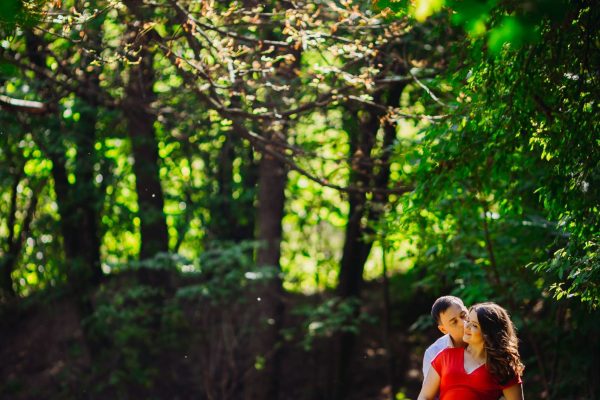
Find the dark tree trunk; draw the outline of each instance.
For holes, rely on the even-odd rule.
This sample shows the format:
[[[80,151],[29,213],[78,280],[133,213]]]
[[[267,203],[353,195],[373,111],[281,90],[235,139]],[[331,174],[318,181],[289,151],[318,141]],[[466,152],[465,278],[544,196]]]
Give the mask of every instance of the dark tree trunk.
[[[7,296],[11,297],[15,296],[12,279],[12,274],[16,260],[13,248],[14,247],[16,219],[18,185],[23,174],[22,168],[19,168],[18,171],[13,178],[13,183],[11,188],[8,219],[8,229],[9,229],[7,241],[5,248],[5,255],[0,261],[1,274],[0,277],[0,287]],[[8,153],[8,157],[10,157],[10,153]]]
[[[45,139],[39,138],[40,147],[44,149],[52,163],[52,174],[61,223],[60,227],[63,239],[63,247],[68,268],[68,279],[72,288],[81,293],[90,285],[98,284],[102,274],[100,263],[100,242],[98,225],[101,197],[94,185],[94,165],[96,158],[95,148],[97,111],[94,104],[77,102],[81,116],[72,131],[66,132],[57,115],[52,116],[49,125],[52,135]],[[42,69],[45,68],[44,42],[32,33],[27,33],[26,39],[29,56],[33,64]],[[66,150],[62,138],[67,135],[72,137],[77,147],[77,155],[75,169],[76,179],[74,185],[68,182],[66,166]],[[91,73],[89,79],[92,87],[100,86],[97,73]],[[48,98],[53,98],[51,87],[41,89]]]
[[[63,160],[62,153],[50,155],[53,165],[52,172],[58,208],[61,219],[61,231],[63,238],[63,247],[68,267],[68,278],[71,286],[79,292],[88,285],[97,283],[101,277],[102,273],[100,268],[99,249],[99,242],[96,231],[92,231],[88,228],[94,225],[86,214],[94,212],[90,205],[81,204],[81,200],[77,198],[77,193],[81,192],[80,188],[71,186],[68,181],[68,175]]]
[[[22,251],[23,245],[30,232],[30,226],[33,219],[39,198],[39,195],[46,183],[45,179],[32,188],[33,192],[32,196],[26,209],[24,218],[21,224],[20,232],[16,235],[14,231],[14,224],[10,229],[8,249],[1,263],[2,271],[2,288],[9,297],[14,297],[16,294],[12,285],[12,279],[11,275]]]
[[[285,313],[282,282],[279,276],[281,269],[280,264],[282,232],[282,220],[284,216],[285,196],[285,189],[287,182],[287,168],[283,163],[263,151],[258,170],[258,182],[257,239],[262,245],[257,252],[257,265],[262,266],[270,266],[275,268],[278,275],[260,288],[263,306],[259,308],[259,321],[264,334],[258,332],[257,341],[254,345],[255,354],[263,356],[265,360],[264,368],[257,372],[255,381],[247,388],[247,400],[277,400],[279,396],[279,387],[282,359],[280,330],[283,326],[283,317]],[[295,69],[300,67],[301,51],[296,49],[292,62],[280,61],[275,64],[276,77],[284,83],[292,82],[296,77]],[[268,132],[267,137],[274,143],[287,141],[289,125],[285,124],[279,131],[264,128],[262,132]],[[282,103],[282,93],[273,91],[268,96],[271,108],[278,108]],[[272,30],[263,31],[264,38],[281,40],[280,35]],[[274,3],[273,8],[288,7],[288,5]],[[267,145],[267,150],[278,151],[278,147]]]
[[[5,296],[12,298],[16,296],[16,294],[13,286],[12,275],[16,261],[14,255],[10,253],[6,253],[0,260],[0,269],[1,273],[0,278],[0,288]]]
[[[355,111],[349,114],[344,124],[350,138],[350,148],[352,159],[352,168],[349,185],[354,186],[387,188],[390,175],[389,154],[396,136],[396,125],[389,122],[380,123],[381,114],[374,109],[364,114]],[[363,281],[364,266],[367,260],[373,244],[373,229],[370,223],[374,223],[380,218],[383,206],[388,203],[388,196],[381,193],[374,193],[371,202],[367,201],[367,196],[363,193],[350,192],[349,197],[349,212],[337,289],[337,293],[341,299],[360,298]],[[335,365],[335,381],[333,385],[333,398],[337,400],[345,399],[351,387],[348,373],[354,350],[356,336],[351,333],[340,333],[337,345],[338,355]],[[374,169],[375,161],[371,154],[376,142],[377,133],[381,126],[383,130],[382,152],[378,169]],[[387,94],[386,105],[397,106],[404,85],[394,85]]]
[[[367,202],[366,194],[362,193],[350,192],[349,197],[349,211],[345,234],[345,239],[342,256],[337,291],[342,298],[359,297],[362,283],[362,276],[365,263],[370,251],[371,243],[363,238],[364,232],[366,228]],[[371,185],[371,180],[373,169],[371,154],[379,127],[379,116],[375,113],[360,113],[355,111],[348,114],[344,122],[344,126],[349,135],[352,168],[349,180],[350,186],[366,187]]]
[[[396,361],[392,354],[394,354],[391,337],[392,332],[391,325],[391,305],[389,287],[388,271],[386,258],[387,254],[387,248],[384,242],[383,247],[382,261],[383,269],[382,273],[383,277],[384,325],[384,341],[387,352],[387,368],[388,382],[391,390],[390,399],[395,399],[398,388],[395,379]],[[388,186],[391,171],[389,166],[391,150],[396,137],[396,124],[386,120],[383,124],[384,139],[383,137],[383,152],[381,158],[381,166],[375,177],[375,187],[384,188]],[[404,85],[394,85],[389,92],[387,101],[389,105],[394,106],[398,104]],[[373,197],[373,202],[383,205],[388,204],[388,195],[383,193],[375,193]],[[380,218],[382,211],[382,207],[376,207],[370,211],[370,218],[375,221]]]
[[[210,239],[237,243],[254,239],[255,231],[255,204],[258,170],[258,166],[253,157],[253,150],[244,145],[238,132],[224,132],[225,140],[220,150],[217,162],[216,174],[217,194],[216,199],[210,200],[211,210],[211,218],[209,227]],[[234,164],[236,160],[240,161],[239,173],[241,181],[236,183],[234,179]],[[240,196],[233,196],[236,189],[240,191]]]
[[[74,128],[73,138],[77,148],[77,154],[75,162],[75,175],[76,179],[71,194],[77,199],[76,216],[81,234],[79,254],[85,254],[85,262],[90,272],[91,283],[98,284],[102,276],[100,253],[101,237],[99,225],[100,221],[100,212],[104,198],[103,189],[95,184],[95,167],[99,160],[98,154],[95,148],[98,135],[96,126],[98,119],[98,102],[92,100],[95,92],[100,92],[100,69],[96,67],[88,71],[86,77],[86,85],[89,89],[88,100],[77,100],[75,104],[81,117]],[[96,49],[102,47],[102,25],[105,17],[100,17],[91,22],[86,29],[86,33],[90,41],[89,46]],[[89,68],[94,58],[89,54],[84,53],[80,64]]]
[[[99,212],[102,206],[103,196],[95,185],[94,168],[97,159],[95,147],[96,135],[97,110],[91,105],[83,103],[81,107],[80,118],[75,136],[77,147],[77,155],[75,167],[76,182],[72,192],[77,200],[77,208],[76,213],[73,217],[73,224],[78,224],[80,234],[78,246],[79,255],[85,256],[84,263],[90,272],[89,280],[93,285],[98,284],[102,276],[100,254],[101,240],[99,226]],[[98,76],[91,76],[94,85],[99,86]]]
[[[256,213],[254,212],[259,173],[259,166],[254,155],[254,150],[250,147],[244,146],[242,157],[242,164],[240,170],[243,190],[242,194],[238,200],[239,208],[245,211],[242,216],[238,211],[237,229],[239,230],[238,235],[239,240],[251,240],[255,238],[256,217]],[[241,135],[236,135],[237,140],[241,143]],[[246,213],[245,210],[252,210]]]
[[[156,253],[168,251],[168,234],[166,220],[164,212],[164,198],[159,173],[159,161],[158,146],[153,125],[156,119],[155,114],[151,112],[151,104],[155,98],[152,87],[154,82],[153,55],[148,49],[147,37],[138,35],[144,21],[140,20],[131,23],[133,30],[130,35],[137,35],[133,43],[134,48],[139,50],[139,62],[131,66],[129,73],[129,81],[126,88],[126,98],[124,102],[124,111],[128,124],[128,131],[131,141],[134,164],[133,168],[136,179],[136,189],[138,200],[141,240],[140,259],[152,258]]]
[[[234,183],[233,178],[233,165],[235,157],[235,153],[230,132],[225,132],[225,140],[220,150],[217,165],[218,199],[217,206],[215,212],[211,214],[211,225],[213,225],[219,239],[232,240],[234,237],[236,229],[235,212],[233,208],[233,187]]]
[[[279,381],[278,376],[281,364],[281,355],[278,346],[280,340],[279,333],[283,323],[284,306],[282,300],[282,286],[279,276],[269,281],[259,284],[255,291],[257,302],[257,318],[259,326],[251,346],[254,356],[265,361],[262,369],[253,371],[245,382],[247,400],[274,400],[278,398],[279,388]],[[287,179],[287,171],[285,166],[279,161],[268,155],[263,154],[259,167],[258,183],[257,238],[262,245],[257,252],[257,263],[259,267],[273,267],[280,273],[280,246],[282,235],[282,226],[281,222],[284,214],[285,190]]]
[[[127,0],[123,2],[132,14],[128,24],[127,38],[136,62],[130,65],[122,108],[126,119],[134,162],[133,171],[135,176],[138,201],[138,216],[140,220],[140,229],[141,243],[139,259],[143,261],[152,258],[159,253],[169,251],[169,240],[164,205],[164,195],[160,179],[159,154],[154,124],[157,120],[153,105],[156,98],[153,87],[155,81],[154,54],[150,48],[150,40],[145,29],[145,23],[152,19],[154,6],[146,6],[142,0]],[[138,278],[142,284],[161,289],[145,301],[151,309],[159,310],[163,309],[168,293],[172,291],[169,271],[162,268],[158,269],[143,265],[138,271]],[[150,346],[143,345],[143,350],[140,362],[150,368],[160,368]],[[148,317],[148,323],[155,331],[159,331],[162,322],[160,313],[154,313]]]
[[[372,242],[364,240],[366,210],[367,202],[365,194],[352,192],[349,196],[349,211],[345,234],[345,239],[338,280],[337,293],[342,300],[359,297],[361,289],[364,266],[370,251]],[[369,186],[372,169],[370,157],[379,125],[377,116],[371,113],[361,122],[359,112],[350,112],[343,124],[349,136],[352,165],[349,182],[350,186]],[[334,369],[333,396],[334,400],[342,400],[346,398],[350,385],[348,373],[355,343],[355,335],[345,331],[337,336],[337,348],[338,354]]]
[[[259,165],[258,200],[257,220],[258,224],[258,237],[265,245],[260,247],[257,253],[257,264],[278,267],[279,267],[280,249],[280,245],[282,234],[282,226],[281,221],[283,217],[285,197],[284,192],[287,180],[287,171],[285,166],[279,161],[268,155],[263,155]]]

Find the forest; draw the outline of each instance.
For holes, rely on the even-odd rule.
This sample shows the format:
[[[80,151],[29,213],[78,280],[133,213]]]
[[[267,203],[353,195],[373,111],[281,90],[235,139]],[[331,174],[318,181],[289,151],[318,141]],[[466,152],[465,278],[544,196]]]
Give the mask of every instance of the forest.
[[[4,0],[0,1],[0,399],[409,400],[415,400],[422,385],[423,351],[441,335],[429,314],[435,298],[449,294],[461,297],[467,306],[489,300],[506,307],[517,329],[525,399],[600,400],[600,8],[596,2],[583,0]]]

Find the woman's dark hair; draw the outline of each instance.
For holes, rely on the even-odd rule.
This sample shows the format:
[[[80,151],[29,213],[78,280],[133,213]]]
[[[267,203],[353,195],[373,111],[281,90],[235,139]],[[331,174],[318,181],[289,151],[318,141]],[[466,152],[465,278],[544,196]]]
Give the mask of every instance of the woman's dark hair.
[[[501,385],[505,385],[512,379],[517,376],[521,376],[524,369],[518,350],[518,340],[516,335],[514,326],[506,310],[495,303],[488,302],[478,304],[471,307],[469,311],[475,310],[485,344],[487,367],[491,374]]]

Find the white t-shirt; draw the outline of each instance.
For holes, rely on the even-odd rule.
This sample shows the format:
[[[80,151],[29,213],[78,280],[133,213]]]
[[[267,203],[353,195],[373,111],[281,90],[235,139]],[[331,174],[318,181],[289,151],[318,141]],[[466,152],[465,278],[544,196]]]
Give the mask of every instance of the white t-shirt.
[[[438,339],[431,345],[427,349],[424,354],[423,363],[423,378],[425,378],[431,366],[431,363],[433,360],[440,352],[449,347],[451,348],[455,346],[454,345],[448,333]]]

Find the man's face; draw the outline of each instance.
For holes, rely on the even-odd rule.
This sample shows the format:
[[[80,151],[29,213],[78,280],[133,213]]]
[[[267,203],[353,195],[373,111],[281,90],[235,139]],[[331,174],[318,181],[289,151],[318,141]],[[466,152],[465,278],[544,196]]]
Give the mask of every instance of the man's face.
[[[464,326],[464,322],[467,318],[467,314],[468,310],[463,306],[456,304],[454,304],[440,314],[440,323],[438,327],[442,333],[450,335],[455,345],[459,345],[463,342]]]

